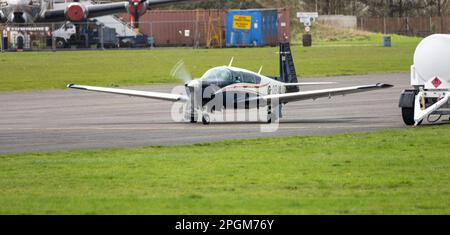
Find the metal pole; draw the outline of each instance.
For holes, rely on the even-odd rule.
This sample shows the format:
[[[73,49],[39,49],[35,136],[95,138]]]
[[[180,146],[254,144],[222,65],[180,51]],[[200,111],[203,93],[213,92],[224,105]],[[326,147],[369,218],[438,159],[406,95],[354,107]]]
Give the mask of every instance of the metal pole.
[[[409,34],[410,28],[409,21],[409,17],[406,17],[407,26],[407,30]]]
[[[106,49],[104,47],[104,33],[103,24],[100,24],[100,32],[98,33],[100,33],[99,37],[100,35],[101,48],[102,50]]]
[[[84,33],[83,33],[85,37],[85,48],[88,49],[89,49],[89,30],[90,32],[89,26],[89,22],[86,22],[86,26],[84,30]]]
[[[55,30],[55,26],[53,22],[51,26],[51,27],[52,47],[52,51],[55,52],[56,50],[56,41],[53,33]]]
[[[5,52],[4,51],[4,40],[5,36],[4,38],[5,34],[5,29],[3,29],[3,26],[2,28],[3,30],[2,30],[0,48],[1,46],[1,53]]]
[[[433,32],[432,27],[432,16],[430,16],[429,19],[429,34],[432,34],[433,33],[432,30]]]

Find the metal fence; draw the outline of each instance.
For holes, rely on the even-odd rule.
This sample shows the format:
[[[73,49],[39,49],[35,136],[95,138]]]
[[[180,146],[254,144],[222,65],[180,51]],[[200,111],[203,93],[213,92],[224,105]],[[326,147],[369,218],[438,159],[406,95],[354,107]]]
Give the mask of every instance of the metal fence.
[[[142,48],[149,48],[173,46],[198,47],[219,47],[223,46],[224,29],[213,24],[209,25],[205,22],[185,21],[163,21],[155,22],[140,22],[140,30],[138,33],[128,24],[116,22],[100,23],[98,22],[46,24],[0,24],[0,30],[2,37],[0,45],[2,51],[33,51],[56,50],[80,50]],[[214,29],[215,35],[209,32]]]
[[[397,34],[413,36],[420,36],[424,37],[432,34],[439,33],[443,33],[447,34],[450,33],[450,16],[444,16],[442,17],[380,17],[358,18],[358,29],[367,31],[376,32],[387,34]]]
[[[5,24],[0,26],[2,32],[1,51],[30,51],[53,50],[74,49],[79,48],[88,49],[109,47],[107,46],[117,47],[118,45],[117,35],[114,34],[113,40],[109,41],[104,38],[110,35],[104,35],[112,30],[111,29],[100,24],[92,23],[75,24],[70,23],[66,24]]]

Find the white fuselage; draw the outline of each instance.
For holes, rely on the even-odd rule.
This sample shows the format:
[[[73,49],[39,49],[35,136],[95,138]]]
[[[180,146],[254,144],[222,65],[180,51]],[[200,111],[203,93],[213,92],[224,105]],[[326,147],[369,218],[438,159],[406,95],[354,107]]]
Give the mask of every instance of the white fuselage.
[[[259,77],[260,81],[256,83],[240,82],[234,83],[229,85],[222,88],[216,93],[223,92],[248,93],[252,94],[256,94],[261,96],[271,94],[280,94],[285,93],[285,87],[282,82],[280,82],[266,76],[256,73],[252,71],[240,68],[234,67],[229,67],[225,66],[225,68],[235,72],[245,73],[253,75]]]
[[[245,109],[265,106],[268,105],[257,101],[259,97],[263,97],[269,95],[286,94],[286,87],[284,83],[278,81],[263,75],[244,69],[228,66],[222,66],[210,69],[200,78],[186,83],[186,87],[196,88],[193,90],[187,90],[187,92],[191,94],[195,91],[196,102],[200,102],[205,106],[207,102],[209,107],[215,106],[216,110],[228,109],[229,108]],[[254,101],[254,103],[249,103],[249,101]]]

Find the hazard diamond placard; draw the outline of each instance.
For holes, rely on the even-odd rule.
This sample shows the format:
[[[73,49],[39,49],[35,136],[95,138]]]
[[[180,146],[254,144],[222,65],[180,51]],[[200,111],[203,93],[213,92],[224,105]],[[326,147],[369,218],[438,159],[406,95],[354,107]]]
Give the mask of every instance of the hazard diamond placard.
[[[442,84],[441,80],[437,77],[435,77],[432,82],[431,82],[434,87],[437,88]]]

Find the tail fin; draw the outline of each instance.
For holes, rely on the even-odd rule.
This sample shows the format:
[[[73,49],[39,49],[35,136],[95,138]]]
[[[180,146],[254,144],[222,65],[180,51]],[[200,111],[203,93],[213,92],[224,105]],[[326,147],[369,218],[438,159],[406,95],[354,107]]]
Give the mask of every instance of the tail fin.
[[[288,42],[286,43],[280,43],[280,81],[286,83],[298,83],[295,67],[290,47],[290,43]],[[296,86],[290,86],[285,88],[287,93],[298,92],[299,88]]]

